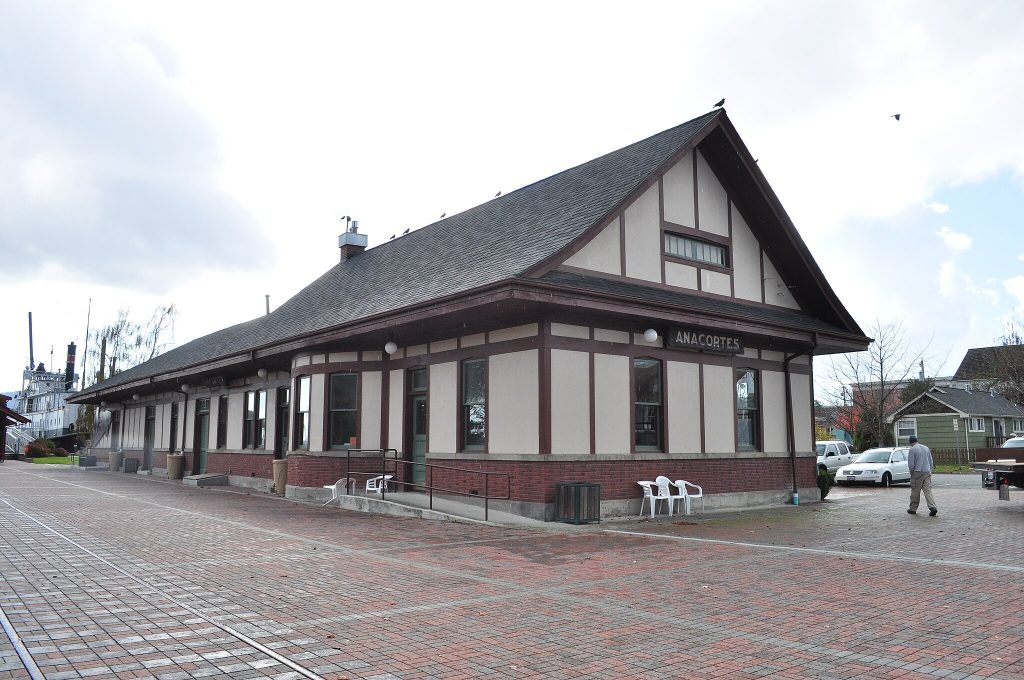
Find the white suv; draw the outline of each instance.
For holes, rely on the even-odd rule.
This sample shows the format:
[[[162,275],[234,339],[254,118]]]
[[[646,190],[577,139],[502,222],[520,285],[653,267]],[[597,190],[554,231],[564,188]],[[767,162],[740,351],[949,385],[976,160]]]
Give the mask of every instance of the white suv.
[[[817,456],[817,465],[819,469],[826,469],[831,472],[835,472],[838,469],[853,462],[853,456],[846,442],[837,440],[815,441]]]

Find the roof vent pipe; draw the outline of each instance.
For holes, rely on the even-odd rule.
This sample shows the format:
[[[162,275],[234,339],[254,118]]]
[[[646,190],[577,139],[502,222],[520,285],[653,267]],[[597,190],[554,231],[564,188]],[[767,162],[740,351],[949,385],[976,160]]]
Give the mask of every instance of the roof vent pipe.
[[[340,261],[344,262],[354,256],[364,251],[367,246],[368,240],[366,235],[358,233],[358,221],[352,220],[346,222],[347,226],[345,233],[339,235]]]

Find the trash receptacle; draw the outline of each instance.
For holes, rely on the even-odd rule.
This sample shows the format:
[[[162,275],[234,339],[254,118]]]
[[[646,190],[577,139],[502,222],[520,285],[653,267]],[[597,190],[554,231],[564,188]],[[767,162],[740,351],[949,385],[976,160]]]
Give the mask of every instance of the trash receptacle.
[[[139,468],[140,461],[136,458],[125,458],[123,462],[123,471],[126,473],[137,473]]]
[[[275,493],[284,497],[287,483],[287,459],[278,459],[273,461],[273,474]]]
[[[180,454],[167,454],[167,478],[173,480],[179,480],[183,478],[184,468],[184,455]]]
[[[96,456],[90,455],[80,455],[78,458],[78,467],[91,467],[95,466],[97,461]]]
[[[563,481],[555,484],[556,491],[555,506],[555,520],[568,523],[579,524],[600,522],[600,484],[581,481]]]
[[[120,469],[123,461],[123,453],[119,451],[111,451],[108,456],[109,470],[116,471]]]

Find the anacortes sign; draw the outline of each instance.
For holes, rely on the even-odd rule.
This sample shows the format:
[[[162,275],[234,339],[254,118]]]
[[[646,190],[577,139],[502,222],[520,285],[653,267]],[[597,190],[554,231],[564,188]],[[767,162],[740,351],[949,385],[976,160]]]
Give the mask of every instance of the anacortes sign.
[[[668,346],[674,348],[695,351],[701,351],[725,353],[740,353],[744,352],[742,338],[699,329],[676,327],[671,329],[668,338]]]

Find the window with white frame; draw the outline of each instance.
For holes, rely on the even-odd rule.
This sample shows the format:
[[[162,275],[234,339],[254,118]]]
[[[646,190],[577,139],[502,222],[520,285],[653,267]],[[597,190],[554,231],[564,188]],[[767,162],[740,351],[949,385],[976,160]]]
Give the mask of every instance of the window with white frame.
[[[1024,419],[1013,419],[1013,433],[1024,433]]]
[[[897,422],[897,438],[904,438],[912,436],[916,436],[917,432],[916,425],[916,419],[912,418],[907,419],[902,419]]]
[[[968,428],[970,432],[985,432],[985,422],[983,417],[973,417],[968,419]]]
[[[722,245],[698,239],[669,233],[665,233],[665,253],[672,256],[723,267],[728,267],[727,247]]]

